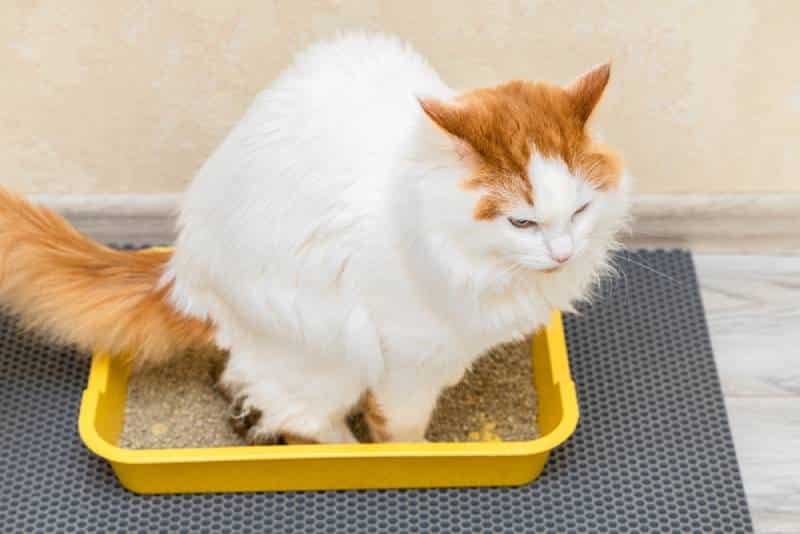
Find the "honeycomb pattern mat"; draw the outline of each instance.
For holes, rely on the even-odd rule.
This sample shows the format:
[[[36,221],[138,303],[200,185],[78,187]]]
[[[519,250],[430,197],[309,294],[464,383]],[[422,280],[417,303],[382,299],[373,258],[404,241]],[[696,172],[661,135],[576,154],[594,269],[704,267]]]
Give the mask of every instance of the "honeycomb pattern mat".
[[[679,251],[641,251],[617,256],[621,276],[604,283],[596,303],[565,319],[573,373],[578,388],[582,419],[574,436],[553,454],[541,478],[530,486],[511,488],[150,496],[133,495],[118,485],[109,466],[84,448],[77,433],[77,413],[89,365],[71,349],[52,345],[18,330],[13,318],[0,316],[0,523],[4,532],[206,531],[211,532],[372,532],[376,531],[471,532],[748,532],[752,530],[690,254]]]

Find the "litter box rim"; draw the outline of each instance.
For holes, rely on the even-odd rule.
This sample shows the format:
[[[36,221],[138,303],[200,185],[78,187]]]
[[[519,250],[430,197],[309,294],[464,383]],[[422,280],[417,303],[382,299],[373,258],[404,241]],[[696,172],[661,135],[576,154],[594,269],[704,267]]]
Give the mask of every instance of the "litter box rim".
[[[122,427],[121,415],[116,420],[101,411],[101,398],[107,404],[111,402],[124,413],[125,396],[127,391],[127,374],[122,384],[112,376],[121,374],[112,367],[124,365],[124,358],[113,358],[108,354],[98,350],[93,356],[88,382],[82,398],[79,417],[79,434],[88,449],[111,463],[122,483],[121,469],[160,465],[224,463],[228,465],[238,462],[261,462],[378,459],[413,459],[498,458],[538,458],[543,466],[550,451],[567,440],[576,428],[579,416],[575,387],[571,377],[561,312],[553,311],[548,324],[535,334],[533,342],[533,360],[537,394],[542,387],[552,388],[550,403],[555,399],[560,406],[547,406],[549,417],[554,413],[558,420],[544,433],[534,440],[514,442],[466,442],[290,445],[286,446],[245,446],[210,448],[158,449],[131,450],[119,447],[115,444]],[[151,492],[146,488],[128,488],[145,493]],[[539,419],[545,413],[540,404]],[[540,468],[526,482],[539,475]],[[427,484],[421,483],[413,486],[421,487]],[[393,487],[390,483],[379,487]],[[152,492],[163,492],[156,488]]]

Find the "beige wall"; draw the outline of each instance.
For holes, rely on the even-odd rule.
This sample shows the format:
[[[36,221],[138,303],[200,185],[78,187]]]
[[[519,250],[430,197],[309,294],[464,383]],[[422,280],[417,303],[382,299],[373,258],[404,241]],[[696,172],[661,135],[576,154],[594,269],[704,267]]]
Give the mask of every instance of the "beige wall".
[[[747,0],[599,1],[473,0],[293,1],[151,0],[127,1],[3,0],[0,9],[0,183],[26,192],[57,193],[179,192],[259,89],[276,75],[300,46],[341,29],[362,27],[394,32],[412,41],[455,87],[486,85],[516,76],[565,82],[586,68],[610,57],[615,61],[611,88],[596,120],[596,130],[623,151],[637,176],[639,192],[800,192],[800,2]]]

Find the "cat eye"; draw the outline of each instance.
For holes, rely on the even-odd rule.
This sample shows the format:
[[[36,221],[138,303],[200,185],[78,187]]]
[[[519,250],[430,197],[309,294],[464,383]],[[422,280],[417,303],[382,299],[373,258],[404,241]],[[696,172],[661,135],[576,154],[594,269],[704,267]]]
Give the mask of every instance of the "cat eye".
[[[589,206],[590,202],[589,204],[588,202],[584,204],[574,212],[573,217],[574,217],[585,211]]]
[[[538,226],[538,223],[534,221],[525,219],[520,219],[509,217],[508,220],[512,225],[518,228],[529,228]]]

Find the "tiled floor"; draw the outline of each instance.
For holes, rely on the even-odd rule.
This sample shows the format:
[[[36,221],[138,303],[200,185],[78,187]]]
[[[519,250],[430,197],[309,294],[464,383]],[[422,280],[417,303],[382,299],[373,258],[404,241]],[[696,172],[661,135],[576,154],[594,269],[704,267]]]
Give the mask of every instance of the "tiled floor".
[[[800,533],[800,256],[696,255],[695,259],[715,354],[719,368],[746,491],[757,532]]]

